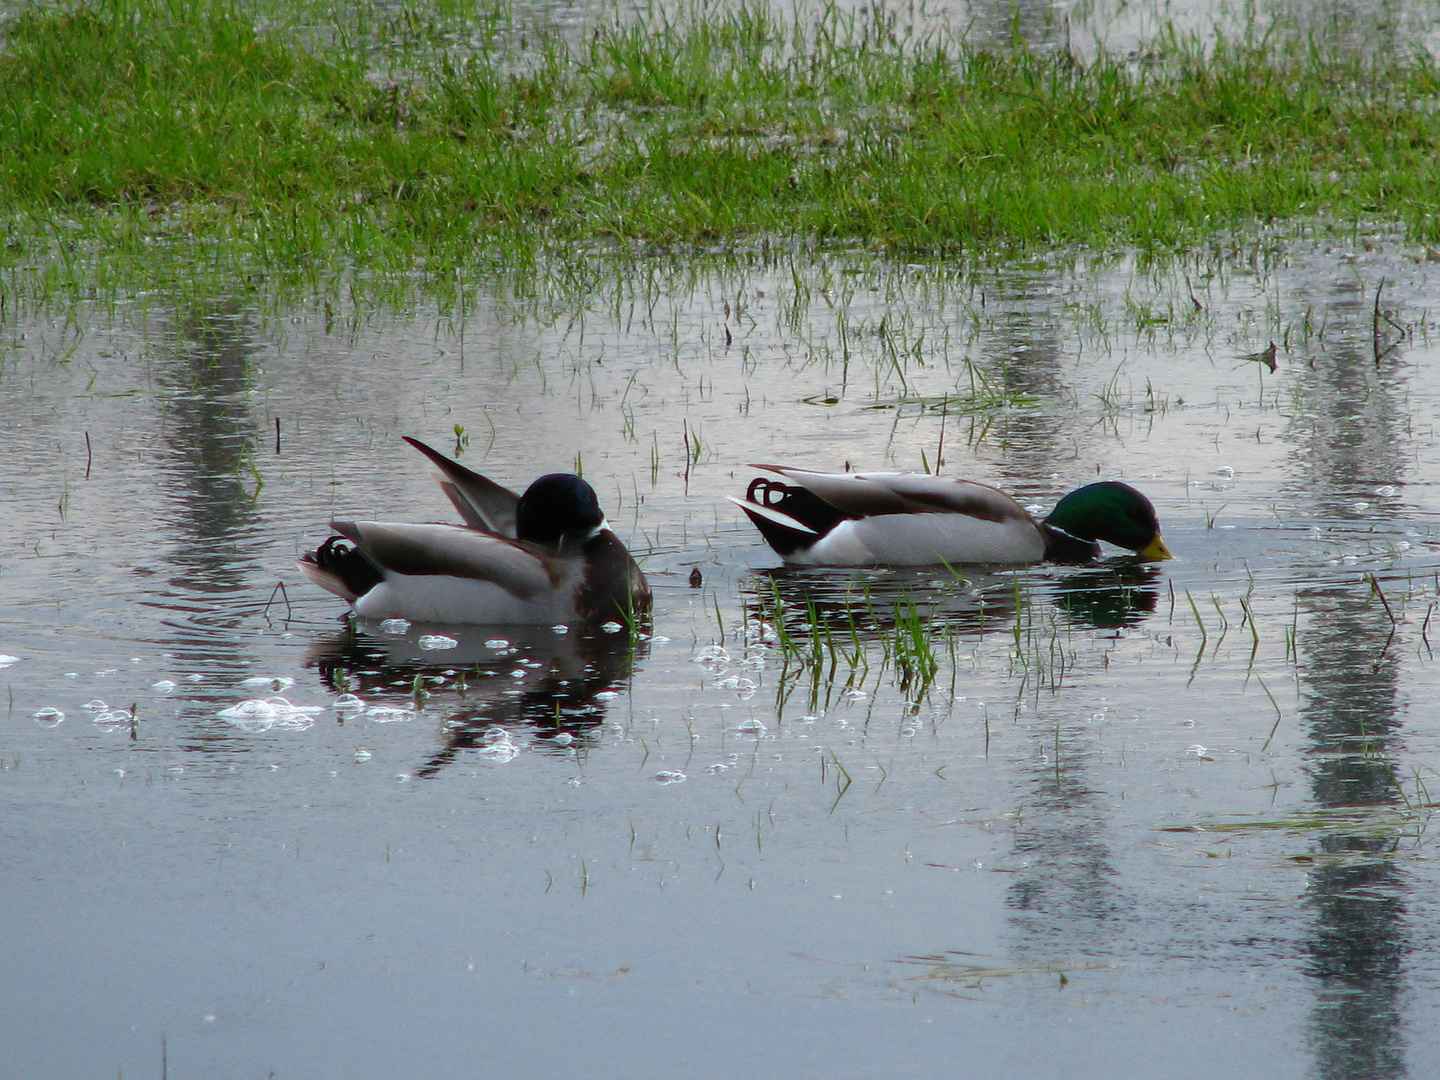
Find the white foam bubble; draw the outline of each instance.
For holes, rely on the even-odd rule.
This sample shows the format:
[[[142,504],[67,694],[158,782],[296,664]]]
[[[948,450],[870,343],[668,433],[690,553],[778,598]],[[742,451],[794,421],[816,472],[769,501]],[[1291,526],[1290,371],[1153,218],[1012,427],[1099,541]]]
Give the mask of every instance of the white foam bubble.
[[[218,717],[249,733],[260,733],[276,727],[291,730],[304,730],[314,723],[315,714],[323,711],[323,706],[308,706],[294,704],[282,697],[273,697],[265,699],[249,699],[216,713]]]
[[[743,699],[753,696],[758,686],[752,679],[736,676],[730,676],[717,680],[715,685],[719,689],[733,691]]]
[[[691,662],[715,666],[728,665],[731,661],[731,657],[727,650],[719,645],[709,645],[700,649],[692,659]]]
[[[482,737],[478,752],[481,756],[498,763],[508,762],[520,753],[522,747],[514,742],[508,730],[497,726],[487,730]]]

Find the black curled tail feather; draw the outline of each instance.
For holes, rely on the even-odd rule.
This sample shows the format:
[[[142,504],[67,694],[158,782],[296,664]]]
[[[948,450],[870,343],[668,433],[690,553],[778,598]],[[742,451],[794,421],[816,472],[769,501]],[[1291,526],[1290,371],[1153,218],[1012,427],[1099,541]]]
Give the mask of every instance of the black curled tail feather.
[[[756,477],[748,486],[746,496],[747,500],[780,512],[803,524],[818,536],[823,536],[842,521],[849,520],[852,516],[838,509],[803,487],[764,477]]]
[[[381,569],[365,551],[349,538],[337,535],[329,538],[307,559],[324,571],[339,579],[356,598],[364,595],[385,579]]]
[[[746,502],[783,515],[803,528],[798,529],[740,504],[766,541],[777,554],[786,557],[810,546],[840,523],[852,517],[802,487],[760,476],[750,482],[746,494]]]

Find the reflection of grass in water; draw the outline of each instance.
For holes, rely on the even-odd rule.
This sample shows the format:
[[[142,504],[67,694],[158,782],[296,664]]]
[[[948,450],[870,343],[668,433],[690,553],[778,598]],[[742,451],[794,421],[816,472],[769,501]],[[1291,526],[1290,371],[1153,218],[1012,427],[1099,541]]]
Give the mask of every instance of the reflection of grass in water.
[[[7,20],[0,74],[0,141],[27,150],[0,160],[0,193],[11,213],[9,264],[26,266],[63,291],[93,279],[78,251],[104,252],[107,281],[280,270],[336,282],[354,270],[416,270],[438,294],[457,291],[456,268],[474,266],[478,242],[501,266],[541,265],[544,246],[580,253],[597,244],[707,244],[766,234],[928,253],[1118,245],[1171,250],[1257,224],[1322,213],[1338,221],[1396,220],[1426,240],[1440,229],[1433,175],[1440,138],[1433,67],[1423,53],[1343,54],[1319,41],[1298,45],[1294,27],[1253,25],[1210,48],[1165,31],[1142,54],[1080,62],[1067,51],[981,50],[945,32],[919,32],[900,10],[816,5],[788,19],[763,6],[657,8],[607,21],[574,43],[497,3],[463,15],[446,3],[333,7],[211,1],[97,0],[55,7],[25,6]],[[1145,303],[1132,304],[1130,323],[1143,332],[1189,318],[1184,305]],[[901,371],[911,359],[904,342],[892,358]]]
[[[1154,568],[1124,565],[1074,570],[1056,584],[1043,570],[1033,574],[979,570],[980,584],[963,577],[960,568],[916,568],[912,571],[860,571],[855,574],[781,571],[761,580],[747,603],[746,624],[772,629],[781,664],[773,685],[781,707],[798,688],[806,690],[809,708],[827,708],[839,697],[878,693],[887,683],[913,711],[945,686],[953,697],[959,678],[959,643],[1005,634],[1017,698],[1059,691],[1079,664],[1076,637],[1138,624],[1155,609]]]
[[[920,983],[930,990],[951,996],[966,997],[963,990],[982,990],[989,982],[1019,980],[1028,982],[1047,981],[1058,990],[1069,983],[1069,972],[1107,970],[1115,965],[1094,961],[1077,961],[1072,963],[1012,962],[955,951],[947,951],[936,955],[903,957],[899,963],[926,967],[927,971],[904,981]]]
[[[1307,810],[1269,818],[1242,818],[1232,821],[1223,819],[1159,826],[1161,832],[1259,833],[1275,831],[1308,833],[1313,832],[1340,833],[1349,836],[1378,838],[1399,837],[1404,831],[1413,830],[1420,824],[1419,818],[1410,810],[1387,806]],[[1422,809],[1428,814],[1431,805],[1426,804]]]
[[[908,393],[886,398],[878,398],[865,408],[876,410],[898,410],[917,407],[919,412],[967,414],[987,412],[1004,409],[1025,409],[1038,407],[1040,402],[1038,398],[1018,388],[1007,386],[987,374],[966,357],[964,364],[969,377],[968,391],[942,395],[927,395]]]

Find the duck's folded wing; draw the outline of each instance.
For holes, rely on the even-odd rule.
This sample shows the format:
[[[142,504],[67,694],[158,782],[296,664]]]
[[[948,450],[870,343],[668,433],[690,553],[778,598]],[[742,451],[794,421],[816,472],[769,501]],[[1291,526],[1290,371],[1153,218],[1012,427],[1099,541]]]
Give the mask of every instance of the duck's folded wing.
[[[780,466],[756,465],[779,474],[844,512],[860,518],[892,514],[943,513],[961,514],[990,521],[1028,520],[1029,516],[1011,497],[993,487],[964,480],[913,473],[822,473]]]
[[[402,436],[406,442],[426,456],[439,472],[438,482],[466,523],[472,527],[488,530],[506,538],[514,538],[516,534],[515,519],[519,497],[516,493],[461,465],[421,441],[408,436]]]
[[[493,583],[521,600],[543,595],[556,586],[549,560],[523,545],[485,531],[460,525],[369,522],[331,522],[336,532],[355,542],[377,566],[387,573],[428,577],[445,576]]]

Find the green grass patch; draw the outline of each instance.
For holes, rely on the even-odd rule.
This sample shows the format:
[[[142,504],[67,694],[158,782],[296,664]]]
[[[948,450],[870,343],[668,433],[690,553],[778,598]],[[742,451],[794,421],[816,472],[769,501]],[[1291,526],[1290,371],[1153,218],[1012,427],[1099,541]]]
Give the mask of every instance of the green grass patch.
[[[522,264],[543,252],[694,248],[777,241],[952,256],[1066,247],[1171,251],[1280,222],[1393,223],[1423,242],[1440,236],[1438,71],[1425,53],[1355,56],[1295,35],[1241,31],[1235,40],[1201,43],[1167,35],[1140,59],[1107,57],[1083,64],[1067,52],[983,51],[942,35],[904,32],[894,15],[817,7],[789,19],[747,4],[610,19],[575,43],[497,7],[463,15],[444,7],[362,10],[343,19],[316,8],[285,16],[234,0],[86,0],[14,13],[0,29],[0,195],[6,239],[0,269],[35,293],[203,273],[276,275],[315,284],[361,273],[440,283],[481,266]]]

